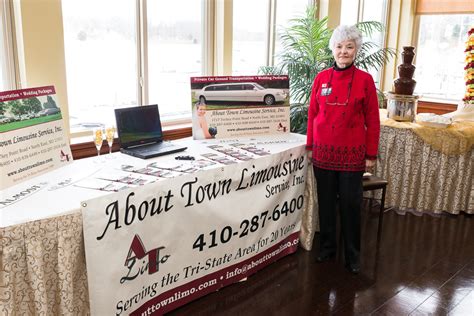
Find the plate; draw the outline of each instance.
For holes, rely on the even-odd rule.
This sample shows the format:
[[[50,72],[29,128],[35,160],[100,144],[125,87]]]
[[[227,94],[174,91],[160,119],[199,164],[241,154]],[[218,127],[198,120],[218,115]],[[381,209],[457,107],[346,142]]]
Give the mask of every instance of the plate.
[[[452,121],[450,118],[434,114],[435,113],[421,113],[417,115],[416,120],[417,123],[424,126],[436,128],[446,128],[451,125]]]

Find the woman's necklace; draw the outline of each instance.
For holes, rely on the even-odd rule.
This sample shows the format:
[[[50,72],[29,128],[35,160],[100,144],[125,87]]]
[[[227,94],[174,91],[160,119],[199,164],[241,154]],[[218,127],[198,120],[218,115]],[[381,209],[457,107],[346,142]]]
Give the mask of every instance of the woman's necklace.
[[[341,103],[337,102],[337,95],[335,99],[336,99],[335,102],[328,102],[328,96],[330,93],[325,94],[325,97],[326,105],[332,105],[347,106],[349,101],[350,96],[355,72],[355,66],[352,71],[351,80],[348,86],[347,98],[345,102],[343,103]],[[333,74],[335,70],[333,69],[332,69],[329,82],[327,88],[330,91],[329,89],[332,89],[332,84]]]

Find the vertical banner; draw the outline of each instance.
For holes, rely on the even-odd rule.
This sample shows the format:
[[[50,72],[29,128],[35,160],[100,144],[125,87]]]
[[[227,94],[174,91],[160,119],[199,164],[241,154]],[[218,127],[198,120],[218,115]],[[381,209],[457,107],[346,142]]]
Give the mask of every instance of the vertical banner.
[[[297,251],[304,199],[305,178],[307,162],[304,147],[300,146],[250,161],[179,177],[83,202],[82,207],[85,247],[89,286],[90,307],[92,315],[159,315],[244,278],[284,256]]]
[[[56,99],[54,85],[34,88],[0,92],[0,164],[1,168],[0,179],[0,190],[1,190],[61,166],[72,161],[72,156],[64,128],[61,111]]]
[[[191,77],[192,116],[193,122],[193,139],[227,138],[238,136],[268,135],[282,133],[289,133],[289,81],[288,76],[221,76],[217,77]]]

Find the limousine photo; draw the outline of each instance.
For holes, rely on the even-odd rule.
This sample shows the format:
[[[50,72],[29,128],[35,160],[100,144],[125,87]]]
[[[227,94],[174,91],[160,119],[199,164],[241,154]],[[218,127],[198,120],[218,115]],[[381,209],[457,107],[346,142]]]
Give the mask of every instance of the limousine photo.
[[[197,97],[201,103],[205,103],[209,101],[247,102],[261,102],[267,105],[272,105],[278,102],[283,102],[287,97],[287,91],[280,89],[265,88],[257,83],[251,82],[246,82],[244,83],[233,83],[213,84],[205,86],[197,93]]]

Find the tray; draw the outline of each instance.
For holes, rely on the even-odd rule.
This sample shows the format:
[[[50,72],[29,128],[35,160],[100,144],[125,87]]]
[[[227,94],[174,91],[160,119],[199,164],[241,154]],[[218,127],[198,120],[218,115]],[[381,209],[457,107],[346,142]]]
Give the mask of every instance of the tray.
[[[421,125],[429,127],[438,128],[446,128],[450,126],[451,124],[452,123],[447,123],[431,122],[427,121],[417,120],[416,122]]]

